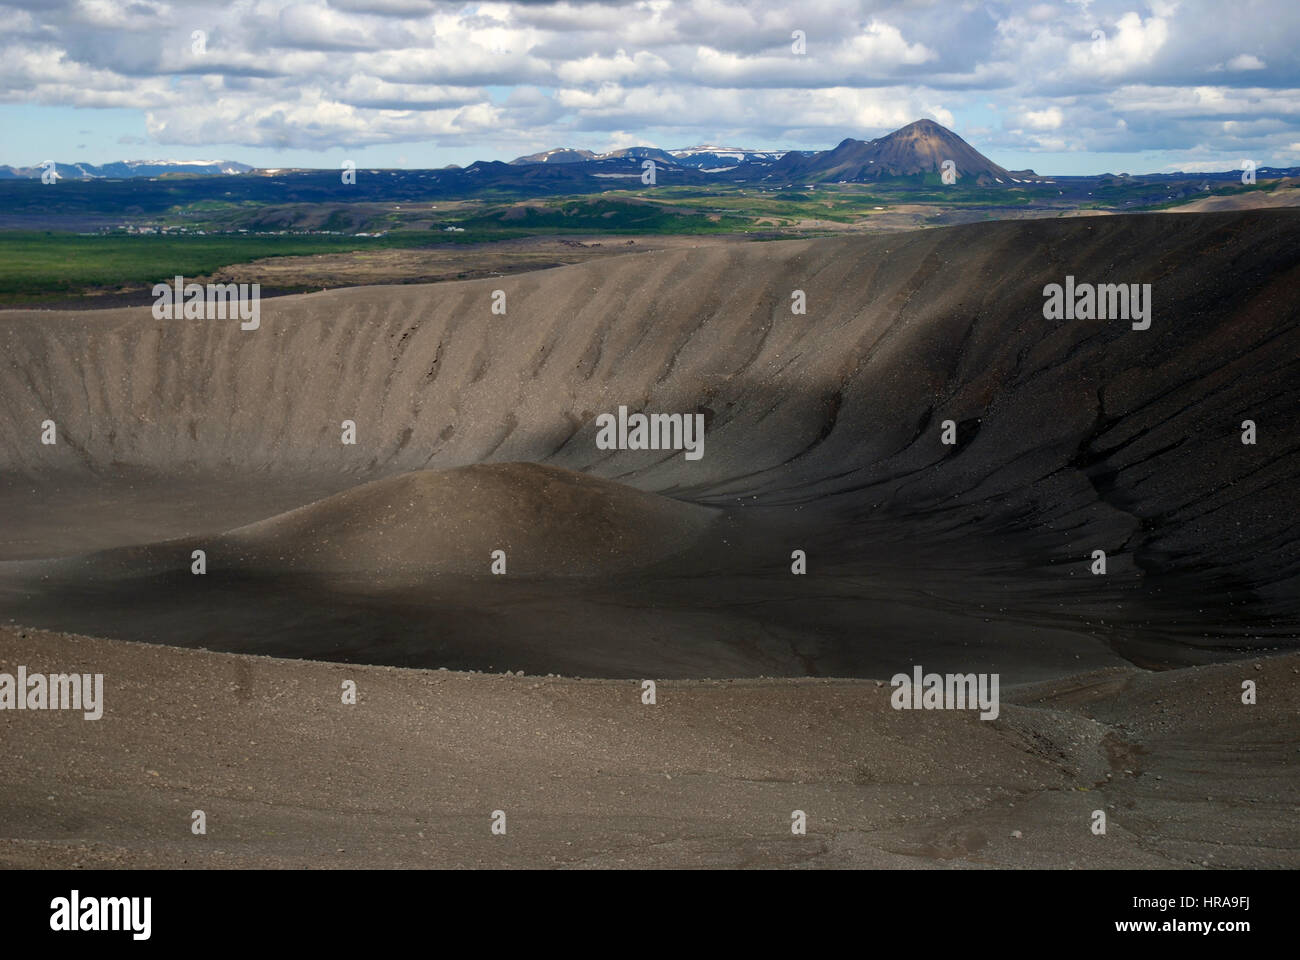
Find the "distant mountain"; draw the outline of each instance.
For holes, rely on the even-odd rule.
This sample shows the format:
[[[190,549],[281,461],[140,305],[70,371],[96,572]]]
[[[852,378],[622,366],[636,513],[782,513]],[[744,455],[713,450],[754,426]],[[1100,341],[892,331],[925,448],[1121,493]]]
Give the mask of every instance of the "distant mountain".
[[[983,185],[1031,179],[1027,177],[1016,177],[978,152],[952,131],[931,120],[923,118],[885,136],[868,141],[846,139],[833,149],[809,154],[789,154],[773,163],[765,179],[792,182],[846,181],[859,182],[940,172],[944,161],[953,160],[959,180],[968,179]]]
[[[598,162],[622,159],[653,159],[657,162],[710,171],[719,171],[733,168],[743,163],[765,163],[780,158],[786,151],[758,151],[709,145],[702,145],[674,150],[666,150],[644,146],[630,147],[599,154],[588,150],[563,147],[519,157],[509,162],[514,165]]]
[[[956,134],[932,120],[924,118],[882,137],[867,141],[848,138],[829,151],[760,151],[707,144],[667,151],[646,147],[629,148],[602,154],[568,148],[559,148],[515,159],[514,165],[567,163],[582,165],[602,164],[610,160],[650,158],[704,174],[727,174],[735,171],[736,177],[792,183],[863,182],[941,172],[944,161],[953,161],[958,178],[983,185],[1033,182],[1039,179],[1032,171],[1009,171],[979,153]]]
[[[574,163],[595,159],[597,155],[590,150],[567,148],[561,147],[519,157],[509,162],[517,165],[539,163]]]
[[[638,146],[598,154],[585,149],[557,148],[517,158],[509,162],[514,165],[597,162],[609,160],[650,158],[663,163],[676,163],[674,156],[658,148]]]
[[[185,161],[154,160],[150,161],[121,161],[98,165],[86,163],[67,164],[55,162],[54,169],[60,179],[70,180],[87,179],[126,179],[163,176],[170,174],[205,175],[225,175],[245,173],[255,169],[249,165],[232,161]],[[44,163],[26,167],[15,167],[0,164],[0,179],[40,179],[46,170]]]
[[[748,158],[769,159],[779,158],[785,151],[757,151],[745,148],[727,147],[708,144],[667,151],[679,159],[688,159],[694,156],[707,155],[719,158],[735,160],[744,160]]]
[[[621,149],[597,156],[597,160],[620,159],[629,159],[633,160],[652,159],[660,163],[675,164],[677,160],[668,152],[657,148],[640,146]]]
[[[710,145],[699,145],[669,152],[679,164],[710,172],[722,172],[743,164],[765,164],[780,159],[788,151],[757,151],[748,149]]]

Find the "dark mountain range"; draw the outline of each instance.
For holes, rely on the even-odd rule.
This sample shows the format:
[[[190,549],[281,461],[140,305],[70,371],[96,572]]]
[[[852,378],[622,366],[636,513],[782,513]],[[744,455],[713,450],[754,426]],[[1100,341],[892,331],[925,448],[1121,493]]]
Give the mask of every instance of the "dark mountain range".
[[[54,185],[41,183],[41,168],[0,168],[0,227],[89,230],[139,222],[185,205],[208,202],[267,205],[374,202],[418,203],[452,197],[508,201],[567,195],[590,195],[612,190],[653,191],[658,186],[686,187],[708,193],[733,186],[775,191],[812,184],[855,182],[878,184],[887,192],[935,188],[935,174],[949,158],[955,163],[959,186],[1022,191],[1028,189],[1058,205],[1102,203],[1118,208],[1149,206],[1240,182],[1240,172],[1041,177],[1032,171],[1009,171],[982,156],[959,137],[933,121],[922,120],[873,141],[846,140],[829,151],[766,153],[706,145],[671,152],[640,146],[584,159],[552,153],[553,160],[530,162],[477,161],[463,168],[421,169],[358,168],[355,183],[342,184],[338,169],[255,169],[236,163],[107,164],[100,167],[58,165],[60,176]],[[1261,180],[1300,175],[1300,168],[1259,167]],[[648,158],[657,161],[655,186],[642,183],[643,162]],[[248,171],[220,175],[225,170]]]
[[[479,160],[463,168],[453,165],[433,170],[360,168],[357,184],[348,188],[347,199],[409,199],[496,194],[520,197],[599,192],[640,178],[642,161],[653,158],[660,169],[659,182],[687,186],[758,182],[773,186],[843,182],[873,183],[942,173],[944,161],[953,161],[959,183],[989,187],[1096,180],[1091,177],[1043,177],[1030,170],[1008,170],[984,156],[958,135],[932,120],[922,119],[874,140],[847,139],[825,151],[763,151],[707,145],[671,150],[640,146],[599,154],[583,149],[563,147],[519,157],[509,162]],[[187,177],[191,181],[213,179],[212,189],[186,187],[198,200],[210,195],[252,200],[268,191],[266,186],[234,186],[249,179],[237,174],[255,174],[254,179],[274,182],[270,189],[287,203],[345,199],[332,188],[338,183],[338,171],[293,168],[259,169],[233,161],[130,161],[105,164],[55,164],[59,180],[83,182]],[[1113,181],[1173,182],[1195,177],[1206,182],[1238,179],[1238,171],[1189,174],[1101,175]],[[0,181],[40,181],[43,166],[16,167],[0,165]],[[1263,177],[1294,176],[1298,169],[1262,167],[1256,172]],[[148,212],[155,205],[131,187],[141,212]]]

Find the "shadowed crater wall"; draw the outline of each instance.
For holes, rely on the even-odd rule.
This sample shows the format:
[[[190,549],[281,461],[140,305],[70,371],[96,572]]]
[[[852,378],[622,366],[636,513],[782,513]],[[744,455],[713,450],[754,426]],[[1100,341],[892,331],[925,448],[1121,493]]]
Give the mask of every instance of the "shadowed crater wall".
[[[45,626],[171,643],[335,659],[619,674],[889,673],[899,659],[973,669],[977,660],[1033,677],[1124,657],[1155,666],[1295,643],[1300,593],[1297,519],[1300,215],[1289,210],[1000,222],[877,237],[790,241],[637,254],[506,278],[422,286],[358,288],[264,302],[260,331],[242,332],[237,321],[158,321],[143,309],[0,313],[0,559],[0,615]],[[705,416],[705,454],[597,449],[595,417],[619,407]],[[1070,275],[1081,283],[1152,284],[1152,327],[1139,332],[1122,320],[1045,320],[1042,289]],[[487,542],[509,544],[511,574],[490,576]],[[188,572],[196,544],[212,551],[206,577]],[[1092,549],[1109,554],[1104,578],[1087,572]],[[790,574],[792,550],[808,552],[808,575]],[[58,444],[39,443],[44,420],[58,424]],[[791,314],[792,291],[805,291],[807,315]],[[356,445],[340,443],[342,421],[356,422]],[[1257,423],[1258,443],[1240,442],[1244,419]],[[506,315],[491,313],[494,290],[506,292]],[[955,423],[955,445],[941,443],[943,422]]]

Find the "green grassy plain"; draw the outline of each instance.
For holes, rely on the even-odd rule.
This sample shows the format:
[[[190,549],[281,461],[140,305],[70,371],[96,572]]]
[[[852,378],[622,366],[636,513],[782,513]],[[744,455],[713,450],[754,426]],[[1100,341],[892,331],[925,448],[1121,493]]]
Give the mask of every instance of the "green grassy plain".
[[[268,204],[249,200],[191,199],[156,215],[125,217],[138,225],[183,227],[187,234],[80,233],[34,230],[0,231],[0,305],[53,301],[80,294],[135,290],[175,276],[202,277],[225,267],[267,258],[487,243],[538,236],[588,235],[751,235],[754,240],[819,235],[810,223],[867,224],[874,215],[903,204],[982,213],[989,218],[1020,215],[1019,210],[1107,209],[1130,212],[1172,207],[1205,194],[1190,194],[1185,184],[1154,184],[1111,176],[1087,182],[991,187],[969,184],[943,185],[936,174],[865,184],[826,183],[780,187],[739,183],[704,187],[665,185],[600,193],[527,199],[441,199],[437,202],[383,201]],[[1231,194],[1275,187],[1275,183],[1246,187],[1216,183],[1215,194]],[[359,237],[351,234],[382,232],[383,237]]]

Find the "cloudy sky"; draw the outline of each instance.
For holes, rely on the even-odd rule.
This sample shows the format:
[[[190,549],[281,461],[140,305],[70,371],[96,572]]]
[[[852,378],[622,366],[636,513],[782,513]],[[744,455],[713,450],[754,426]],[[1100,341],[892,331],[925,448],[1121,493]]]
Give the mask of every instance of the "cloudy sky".
[[[1300,2],[1296,0],[1051,0],[1047,2],[963,2],[959,0],[644,0],[454,3],[431,0],[0,0],[0,163],[220,158],[267,166],[433,166],[515,156],[560,145],[600,150],[639,144],[672,148],[704,142],[755,148],[823,149],[849,136],[868,140],[923,116],[946,124],[1003,166],[1061,174],[1233,169],[1248,158],[1261,165],[1300,165]]]

